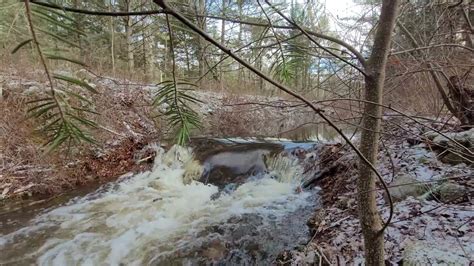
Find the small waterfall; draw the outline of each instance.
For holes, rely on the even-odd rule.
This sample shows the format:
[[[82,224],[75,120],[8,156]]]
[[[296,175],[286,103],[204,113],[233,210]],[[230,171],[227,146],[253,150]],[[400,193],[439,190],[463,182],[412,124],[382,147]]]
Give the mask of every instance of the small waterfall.
[[[271,176],[275,177],[279,182],[299,185],[302,182],[304,169],[298,161],[297,159],[286,156],[280,153],[274,156],[269,157],[267,160],[267,166]]]
[[[153,169],[118,181],[84,197],[76,199],[64,206],[51,209],[32,220],[28,226],[6,235],[0,236],[0,264],[77,265],[130,265],[207,262],[212,261],[271,261],[272,252],[277,252],[304,236],[304,232],[292,231],[305,225],[303,220],[289,222],[289,217],[296,214],[309,215],[315,207],[314,195],[308,192],[294,193],[303,177],[301,168],[296,161],[280,155],[268,158],[267,162],[269,173],[256,178],[250,178],[231,192],[223,193],[217,198],[212,197],[219,192],[218,187],[197,181],[203,171],[203,167],[194,157],[191,149],[175,146],[167,152],[158,147]],[[253,246],[254,251],[245,251]]]

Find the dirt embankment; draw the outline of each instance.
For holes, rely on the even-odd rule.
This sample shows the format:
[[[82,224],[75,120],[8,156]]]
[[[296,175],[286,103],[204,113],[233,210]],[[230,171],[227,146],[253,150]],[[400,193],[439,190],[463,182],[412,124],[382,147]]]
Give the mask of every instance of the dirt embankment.
[[[44,145],[47,141],[47,137],[38,130],[40,123],[32,119],[26,119],[27,111],[32,106],[27,102],[44,96],[48,89],[47,84],[41,77],[39,73],[37,79],[27,78],[12,71],[7,73],[0,73],[0,85],[2,89],[2,96],[0,102],[2,113],[0,120],[0,199],[26,197],[47,197],[73,189],[80,186],[106,182],[130,171],[138,171],[147,167],[146,163],[135,163],[148,156],[150,152],[146,145],[150,140],[158,138],[161,134],[149,117],[152,117],[152,110],[146,104],[145,93],[138,90],[130,90],[121,87],[116,89],[107,79],[96,79],[92,81],[100,93],[91,98],[99,115],[93,118],[99,123],[100,127],[92,132],[99,145],[83,144],[76,146],[66,146],[55,152],[46,153]],[[70,88],[77,93],[84,93],[78,88]]]

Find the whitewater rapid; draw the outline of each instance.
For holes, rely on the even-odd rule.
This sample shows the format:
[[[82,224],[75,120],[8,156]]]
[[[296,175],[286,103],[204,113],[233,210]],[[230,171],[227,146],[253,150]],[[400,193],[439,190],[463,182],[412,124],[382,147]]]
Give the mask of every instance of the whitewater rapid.
[[[269,173],[251,177],[232,191],[218,194],[218,187],[196,181],[197,176],[202,172],[199,163],[194,160],[191,149],[175,146],[167,152],[157,147],[157,155],[152,170],[129,177],[125,177],[84,197],[75,199],[64,206],[50,209],[34,218],[27,226],[6,235],[0,236],[0,264],[77,265],[155,265],[178,258],[180,263],[193,262],[193,256],[200,256],[203,262],[209,259],[226,259],[214,251],[209,254],[209,248],[201,248],[216,239],[233,243],[231,235],[235,232],[236,228],[226,228],[225,224],[234,217],[254,217],[258,222],[253,228],[269,232],[276,231],[271,226],[285,228],[289,214],[314,205],[313,194],[309,192],[295,193],[297,186],[301,183],[302,171],[295,161],[278,156],[269,162]],[[213,225],[222,225],[225,229],[219,234],[208,228]]]

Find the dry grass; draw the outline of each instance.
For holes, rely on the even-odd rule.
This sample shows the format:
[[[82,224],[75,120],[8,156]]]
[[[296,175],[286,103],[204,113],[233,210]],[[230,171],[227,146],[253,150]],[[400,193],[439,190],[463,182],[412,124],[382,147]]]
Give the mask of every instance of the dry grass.
[[[0,192],[4,195],[21,194],[23,188],[30,187],[29,191],[44,190],[44,183],[51,181],[49,176],[58,175],[59,172],[57,167],[61,161],[61,156],[58,154],[44,154],[41,150],[41,144],[46,140],[34,131],[37,125],[33,120],[25,120],[25,115],[27,107],[25,103],[27,98],[10,92],[7,98],[0,102],[0,107],[3,111],[0,117],[0,169],[1,174],[0,187]],[[51,184],[58,185],[63,182],[51,182]],[[37,187],[30,189],[33,184]]]

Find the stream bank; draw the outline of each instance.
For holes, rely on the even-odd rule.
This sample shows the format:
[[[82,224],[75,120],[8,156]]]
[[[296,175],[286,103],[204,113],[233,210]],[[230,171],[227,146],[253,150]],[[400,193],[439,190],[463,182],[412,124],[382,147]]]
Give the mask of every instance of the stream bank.
[[[444,160],[450,153],[463,154],[460,150],[450,148],[452,144],[447,145],[447,138],[453,139],[471,150],[474,148],[474,130],[457,132],[454,128],[443,128],[442,122],[432,128],[441,128],[442,134],[419,128],[419,121],[400,119],[386,118],[383,132],[391,132],[391,137],[383,136],[378,158],[379,162],[377,168],[387,184],[394,203],[394,216],[385,234],[385,252],[387,265],[470,265],[474,260],[474,184],[473,163],[465,155],[463,160]],[[358,158],[347,146],[334,146],[320,155],[321,168],[310,185],[320,186],[323,205],[307,223],[311,229],[312,241],[295,249],[283,251],[277,261],[283,265],[300,265],[316,263],[343,265],[347,264],[356,265],[364,264],[363,242],[358,217],[356,194]],[[389,209],[386,196],[378,181],[377,204],[384,220],[388,219]],[[408,134],[407,129],[414,131]],[[402,136],[398,138],[392,136]]]

